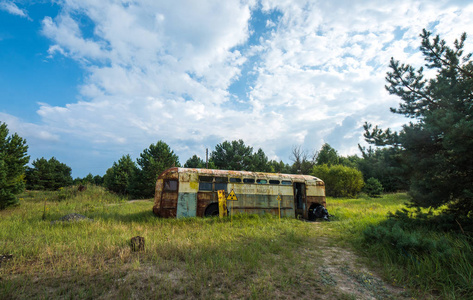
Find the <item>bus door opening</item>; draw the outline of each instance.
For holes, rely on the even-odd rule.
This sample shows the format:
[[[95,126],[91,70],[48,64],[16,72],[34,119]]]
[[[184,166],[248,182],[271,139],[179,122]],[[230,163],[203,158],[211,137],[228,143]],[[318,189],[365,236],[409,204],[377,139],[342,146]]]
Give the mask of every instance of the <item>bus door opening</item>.
[[[293,185],[294,193],[294,197],[295,217],[298,218],[302,218],[304,217],[304,213],[306,206],[305,187],[305,183],[301,183],[295,182]]]

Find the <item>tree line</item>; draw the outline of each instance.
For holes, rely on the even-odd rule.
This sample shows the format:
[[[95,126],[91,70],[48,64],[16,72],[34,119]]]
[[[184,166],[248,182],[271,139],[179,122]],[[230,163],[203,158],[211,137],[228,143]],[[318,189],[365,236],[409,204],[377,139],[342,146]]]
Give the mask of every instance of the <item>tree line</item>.
[[[326,180],[328,196],[356,196],[361,190],[364,185],[363,174],[358,169],[362,159],[355,155],[346,157],[338,155],[337,151],[328,144],[324,144],[319,151],[315,151],[310,155],[299,146],[293,147],[291,156],[292,164],[285,163],[281,160],[270,160],[261,148],[254,151],[252,147],[245,144],[243,140],[236,140],[232,141],[225,141],[216,145],[207,162],[195,154],[186,161],[183,166],[187,168],[204,168],[278,173],[301,174],[310,174]],[[104,186],[112,192],[133,198],[149,198],[154,196],[155,183],[159,174],[168,168],[181,166],[179,158],[165,141],[158,141],[142,151],[138,158],[134,161],[129,154],[124,155],[109,168],[103,176],[89,174],[82,178],[72,179],[70,167],[53,157],[49,159],[41,158],[34,160],[31,167],[26,165],[23,172],[16,180],[21,183],[16,190],[24,188],[31,190],[54,190],[74,184],[78,185],[92,184]],[[15,134],[11,139],[19,139],[24,143],[23,154],[26,155],[27,147],[24,140]],[[30,157],[24,156],[23,160],[19,164],[25,165]],[[2,128],[6,128],[6,124],[2,124]]]
[[[473,65],[470,54],[465,54],[463,50],[466,38],[465,33],[450,47],[438,36],[432,37],[430,32],[424,30],[421,35],[421,52],[425,60],[425,67],[436,72],[432,78],[425,78],[423,66],[417,69],[392,58],[386,76],[386,88],[389,93],[397,96],[402,100],[398,108],[391,108],[392,113],[405,115],[410,121],[398,132],[364,123],[364,136],[370,147],[359,146],[361,156],[341,156],[327,143],[318,151],[308,153],[297,146],[292,149],[291,165],[281,161],[269,160],[262,149],[255,150],[242,140],[225,141],[215,146],[208,162],[208,168],[270,172],[311,174],[325,180],[327,195],[340,196],[355,196],[364,186],[365,192],[376,196],[383,190],[387,192],[408,191],[412,197],[411,206],[436,208],[446,204],[449,209],[443,212],[471,217],[473,213],[473,108]],[[30,167],[25,167],[29,160],[26,141],[16,134],[9,136],[6,124],[0,122],[0,209],[16,203],[15,195],[26,187],[32,189],[53,189],[73,183],[91,183],[103,185],[115,193],[141,198],[153,196],[156,177],[169,166],[180,166],[179,158],[165,142],[159,141],[145,149],[135,161],[128,155],[124,155],[109,168],[104,176],[92,175],[72,180],[70,168],[53,157],[48,160],[44,158],[35,160]],[[184,167],[203,168],[207,163],[195,154],[184,163]]]

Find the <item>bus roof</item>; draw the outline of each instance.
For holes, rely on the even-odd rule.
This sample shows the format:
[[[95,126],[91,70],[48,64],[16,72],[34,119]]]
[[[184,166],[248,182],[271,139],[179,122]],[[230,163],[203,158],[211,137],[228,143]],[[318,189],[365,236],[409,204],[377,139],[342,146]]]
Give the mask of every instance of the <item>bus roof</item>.
[[[323,181],[316,177],[309,175],[290,174],[274,173],[256,172],[244,171],[224,170],[210,169],[188,168],[173,167],[166,170],[160,174],[160,178],[168,173],[175,173],[173,172],[182,173],[195,173],[199,175],[208,176],[223,176],[248,177],[271,178],[275,178],[299,181]]]

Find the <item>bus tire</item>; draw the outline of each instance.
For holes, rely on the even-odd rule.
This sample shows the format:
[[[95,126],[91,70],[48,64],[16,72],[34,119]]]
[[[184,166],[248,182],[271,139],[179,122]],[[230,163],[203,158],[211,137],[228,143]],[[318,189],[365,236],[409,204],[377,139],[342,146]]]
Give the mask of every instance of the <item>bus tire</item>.
[[[219,208],[217,203],[213,203],[209,205],[208,206],[205,211],[204,216],[206,217],[219,216]]]

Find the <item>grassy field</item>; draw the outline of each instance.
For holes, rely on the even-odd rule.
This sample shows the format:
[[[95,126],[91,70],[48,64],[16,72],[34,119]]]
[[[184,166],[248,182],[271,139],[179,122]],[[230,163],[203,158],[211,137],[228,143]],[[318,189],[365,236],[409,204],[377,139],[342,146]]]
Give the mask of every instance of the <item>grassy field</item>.
[[[411,290],[399,289],[395,287],[411,281],[397,274],[389,275],[389,268],[379,268],[380,264],[372,260],[373,254],[363,250],[363,231],[371,224],[376,224],[385,220],[388,211],[393,212],[404,207],[407,196],[403,194],[388,195],[377,199],[327,199],[328,210],[335,217],[333,222],[308,222],[271,216],[235,215],[232,220],[213,218],[159,219],[151,213],[152,201],[130,202],[108,193],[100,187],[89,186],[86,192],[79,192],[73,187],[54,192],[27,192],[21,195],[20,205],[0,212],[0,255],[12,255],[11,259],[0,260],[0,299],[91,298],[114,299],[145,298],[260,299],[264,298],[297,299],[390,299],[431,296],[413,285]],[[145,252],[130,252],[130,238],[137,235],[145,237]],[[90,220],[63,222],[57,220],[71,212],[87,216]],[[377,276],[376,271],[383,271],[388,284]],[[351,250],[356,248],[361,257]]]

